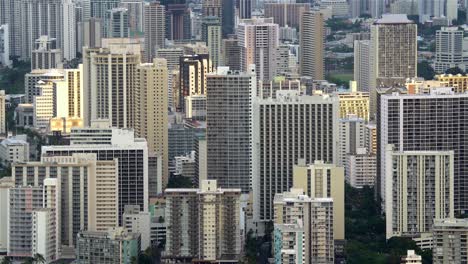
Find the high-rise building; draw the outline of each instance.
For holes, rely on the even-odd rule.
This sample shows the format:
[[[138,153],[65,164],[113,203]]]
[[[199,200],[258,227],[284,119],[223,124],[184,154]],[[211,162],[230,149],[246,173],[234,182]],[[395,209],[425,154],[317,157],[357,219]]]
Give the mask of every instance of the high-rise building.
[[[122,7],[118,7],[106,11],[106,15],[104,19],[104,37],[109,38],[128,38],[129,36],[128,10]]]
[[[444,27],[436,31],[436,41],[435,64],[434,68],[437,73],[444,73],[447,69],[457,67],[464,71],[466,68],[466,64],[464,60],[463,44],[464,38],[464,31],[457,28],[459,27]]]
[[[221,24],[219,18],[211,16],[209,17],[204,17],[202,20],[202,39],[208,47],[210,58],[212,62],[214,68],[220,65],[221,55],[222,37]]]
[[[321,0],[320,3],[320,7],[325,8],[331,8],[333,17],[349,17],[349,6],[347,1],[345,0]],[[378,1],[380,0],[376,0],[374,1]]]
[[[345,182],[344,173],[344,168],[328,163],[328,164],[318,160],[307,165],[302,159],[293,168],[293,188],[299,188],[303,189],[305,194],[311,198],[333,198],[333,224],[335,245],[341,244],[345,238],[345,227],[344,186]]]
[[[11,33],[20,36],[14,38],[20,40],[14,44],[21,46],[21,50],[20,54],[22,59],[30,58],[34,45],[35,40],[41,36],[46,35],[50,38],[55,38],[57,41],[57,45],[62,51],[64,59],[70,60],[76,57],[76,22],[74,10],[75,4],[70,0],[26,0],[20,1],[19,18],[20,27],[16,29]]]
[[[397,0],[392,3],[390,3],[390,13],[395,14],[397,14],[418,15],[418,0]]]
[[[160,188],[159,193],[167,186],[168,179],[168,93],[167,87],[168,73],[167,64],[165,59],[155,58],[153,63],[147,63],[137,66],[139,97],[139,110],[135,110],[138,114],[139,126],[135,128],[139,137],[146,138],[149,152],[154,153],[162,157],[162,186],[157,186]]]
[[[237,3],[238,3],[238,7],[239,19],[250,19],[252,15],[252,0],[238,0]]]
[[[170,40],[182,40],[191,38],[190,11],[186,0],[163,0],[159,2],[166,8],[166,38]]]
[[[203,3],[203,17],[211,16],[215,16],[219,18],[221,22],[222,29],[222,33],[223,37],[225,37],[230,34],[234,34],[235,24],[235,5],[236,1],[232,0],[204,0]]]
[[[60,80],[53,80],[55,106],[54,117],[67,118],[83,118],[83,111],[84,107],[83,96],[83,68],[81,63],[76,69],[64,69],[64,79]]]
[[[276,72],[274,65],[275,55],[275,51],[279,44],[279,26],[273,22],[273,18],[255,18],[251,19],[244,19],[239,23],[237,31],[238,45],[240,46],[241,68],[242,71],[247,71],[249,65],[254,64],[256,69],[258,80],[272,80]]]
[[[370,85],[370,118],[373,119],[377,109],[377,101],[376,87],[383,86],[391,86],[394,84],[404,84],[407,78],[412,78],[417,76],[417,25],[412,21],[408,19],[406,15],[396,14],[385,14],[371,26],[371,69],[372,73]]]
[[[150,3],[145,3],[144,8],[144,14],[145,50],[146,62],[151,62],[156,55],[158,50],[165,47],[165,24],[166,20],[165,15],[165,8],[157,2],[152,2]]]
[[[133,259],[138,257],[139,253],[142,249],[141,244],[140,234],[128,232],[125,228],[117,227],[119,228],[112,229],[108,231],[99,232],[87,231],[81,231],[76,238],[77,243],[76,254],[76,260],[83,264],[100,263],[131,263]],[[103,252],[107,252],[104,255]]]
[[[370,55],[371,57],[370,40],[355,40],[354,43],[354,79],[357,83],[358,91],[369,92],[370,88],[371,77],[370,72],[371,74],[371,60]]]
[[[458,7],[458,0],[418,0],[419,15],[419,23],[423,23],[429,20],[433,17],[446,17],[450,23],[455,19],[455,21],[458,17],[457,11]]]
[[[8,191],[9,197],[9,203],[7,207],[8,217],[7,227],[8,231],[7,255],[11,257],[33,257],[33,244],[32,240],[33,228],[33,212],[35,209],[39,209],[43,207],[43,187],[22,186],[10,187]]]
[[[281,27],[286,27],[286,26],[294,28],[299,29],[301,17],[304,12],[310,11],[310,3],[293,3],[295,2],[287,3],[288,2],[280,3],[276,3],[272,2],[264,4],[265,12],[265,17],[273,17],[274,22]]]
[[[25,101],[28,103],[33,103],[34,97],[39,95],[39,91],[36,87],[37,83],[42,80],[42,81],[47,82],[45,81],[63,80],[65,77],[64,71],[59,69],[60,70],[54,69],[50,69],[48,70],[33,70],[25,75]]]
[[[254,101],[254,118],[253,123],[254,169],[253,190],[256,201],[254,209],[254,215],[258,221],[268,221],[273,219],[273,209],[272,205],[275,194],[287,191],[293,186],[293,166],[303,159],[307,164],[312,163],[316,160],[323,160],[329,163],[337,162],[338,130],[338,99],[327,95],[319,96],[301,96],[298,91],[277,91],[277,98],[258,99]],[[208,149],[212,144],[208,141]]]
[[[394,150],[392,145],[387,145],[386,151],[387,159],[385,163],[387,175],[385,206],[386,224],[386,237],[388,239],[394,236],[407,236],[411,237],[419,236],[423,233],[432,233],[432,227],[434,219],[454,218],[454,198],[454,170],[453,172],[454,160],[453,151],[402,151]]]
[[[8,210],[1,210],[0,213],[0,252],[5,256],[7,252],[8,236],[9,228],[8,230],[9,220],[9,215]],[[9,188],[14,187],[14,183],[10,177],[4,177],[0,179],[0,206],[3,208],[8,208],[10,203],[9,196]]]
[[[330,198],[311,198],[300,189],[291,189],[290,192],[277,193],[274,198],[274,244],[273,248],[275,261],[274,263],[302,263],[306,264],[319,263],[334,263],[334,241],[335,225],[334,220],[336,217],[334,213],[334,200]]]
[[[89,0],[90,2],[90,13],[91,17],[96,18],[104,19],[107,11],[112,9],[118,7],[120,0]]]
[[[145,1],[143,0],[122,0],[119,5],[122,7],[126,8],[128,11],[128,20],[129,34],[131,37],[136,36],[141,33],[145,32],[144,25],[145,14],[144,13]],[[165,36],[164,29],[162,35]]]
[[[93,48],[100,47],[101,47],[101,39],[103,34],[101,33],[102,25],[102,19],[96,18],[91,18],[82,22],[82,30],[83,47]]]
[[[457,93],[465,93],[468,89],[468,75],[460,75],[462,74],[455,75],[447,74],[443,74],[441,75],[437,75],[433,78],[439,82],[439,87],[453,87],[453,91]],[[437,87],[433,87],[431,88],[435,88]]]
[[[9,40],[10,36],[9,30],[10,26],[7,24],[0,24],[0,65],[8,67],[12,67],[12,62],[10,59],[10,47],[9,43],[10,39]]]
[[[310,11],[302,13],[300,28],[300,72],[302,76],[308,76],[315,80],[322,80],[325,78],[324,71],[324,55],[325,27],[323,15],[320,11]]]
[[[433,253],[433,260],[435,264],[441,264],[449,262],[460,263],[468,262],[468,257],[465,253],[468,247],[468,219],[438,219],[434,221],[433,236],[433,240],[434,242],[432,251]]]
[[[85,117],[85,124],[89,124],[93,120],[102,119],[109,119],[112,126],[122,128],[130,127],[135,128],[137,125],[136,109],[138,96],[136,87],[137,81],[136,69],[140,62],[140,44],[132,42],[130,39],[118,39],[118,43],[111,43],[109,46],[90,53],[90,63],[84,63],[84,76],[90,73],[89,80],[90,90],[84,89],[85,106],[91,114]],[[89,116],[92,120],[86,120]]]
[[[57,219],[57,229],[59,233],[56,244],[61,248],[62,255],[70,255],[75,245],[75,238],[80,230],[103,231],[118,225],[118,179],[117,175],[118,161],[96,161],[96,154],[75,154],[71,157],[43,157],[40,162],[30,162],[14,165],[12,169],[13,178],[16,185],[29,186],[40,186],[44,184],[46,179],[54,179],[56,191],[52,198],[56,201],[54,208]]]
[[[6,135],[7,133],[7,129],[6,124],[7,120],[6,115],[6,95],[4,90],[0,90],[0,135]]]
[[[208,123],[206,135],[207,141],[207,165],[208,179],[216,179],[222,188],[239,188],[245,193],[249,192],[251,185],[253,164],[252,159],[252,131],[253,101],[256,96],[256,72],[253,66],[246,72],[239,72],[231,71],[227,68],[219,67],[217,71],[208,75],[207,80],[207,120]]]
[[[99,124],[96,122],[93,127],[79,128],[72,129],[71,136],[71,144],[62,146],[44,146],[42,149],[42,155],[51,156],[71,156],[75,153],[95,153],[99,162],[104,161],[112,161],[118,158],[118,189],[117,198],[113,198],[115,202],[118,199],[118,208],[119,224],[120,224],[125,205],[139,205],[142,211],[146,211],[148,207],[148,149],[146,140],[139,138],[135,138],[133,130],[127,129],[109,128],[109,122],[101,122],[107,124]]]
[[[208,54],[198,54],[196,55],[191,55],[181,56],[179,65],[180,69],[180,74],[179,79],[180,84],[179,101],[179,110],[182,111],[185,109],[185,97],[193,95],[205,95],[207,88],[207,74],[211,73],[214,70],[212,62]]]
[[[392,174],[384,169],[388,158],[384,147],[389,144],[394,144],[394,151],[454,151],[454,203],[456,212],[462,212],[468,210],[468,197],[466,181],[466,173],[468,169],[466,146],[468,134],[458,129],[466,126],[465,114],[468,110],[468,94],[454,94],[450,88],[431,89],[431,94],[408,94],[394,93],[380,96],[380,110],[377,116],[378,148],[377,157],[378,175],[376,187],[382,199],[386,199],[384,194],[389,186],[385,183],[390,181]]]
[[[31,59],[31,70],[40,69],[55,69],[63,67],[62,60],[62,52],[59,48],[57,50],[56,39],[52,39],[47,36],[42,36],[35,41],[35,47],[32,52]]]
[[[241,69],[241,59],[239,55],[240,53],[241,55],[241,47],[237,44],[240,42],[236,39],[234,38],[231,38],[227,39],[223,39],[222,42],[223,65],[229,67],[231,70],[236,71],[240,71]]]
[[[63,75],[64,79],[46,80],[41,80],[36,83],[33,99],[34,113],[34,125],[38,128],[48,130],[60,130],[63,128],[51,126],[50,127],[52,118],[60,118],[81,120],[83,115],[82,111],[83,107],[82,96],[82,78],[81,76],[82,68],[81,64],[78,69],[69,69],[63,70]]]
[[[166,205],[165,213],[167,225],[167,234],[164,255],[165,258],[186,259],[188,260],[195,259],[202,261],[238,261],[241,250],[240,227],[240,201],[241,189],[228,189],[218,188],[216,180],[206,180],[201,182],[200,188],[188,189],[171,189],[169,188],[165,190]]]

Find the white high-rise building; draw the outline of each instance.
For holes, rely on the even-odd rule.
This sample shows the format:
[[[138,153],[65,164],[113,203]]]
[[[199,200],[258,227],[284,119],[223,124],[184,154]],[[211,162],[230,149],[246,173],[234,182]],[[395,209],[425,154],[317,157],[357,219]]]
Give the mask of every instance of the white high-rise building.
[[[339,120],[339,136],[338,153],[338,157],[337,164],[340,166],[346,166],[346,160],[348,154],[355,154],[358,148],[364,148],[366,136],[365,123],[364,119],[358,118],[356,115],[352,114],[344,118]]]
[[[122,0],[119,5],[122,7],[126,8],[128,11],[128,24],[130,31],[130,36],[138,36],[136,35],[142,32],[145,32],[144,25],[145,16],[144,11],[145,1],[143,0]]]
[[[429,20],[433,17],[445,17],[451,22],[453,20],[458,18],[458,0],[418,0],[419,16],[419,23],[423,23]]]
[[[6,114],[6,95],[4,90],[0,90],[0,135],[5,135],[7,134],[6,121],[7,121]]]
[[[289,90],[277,91],[276,99],[271,98],[263,99],[257,98],[254,103],[253,137],[254,163],[254,177],[253,181],[254,203],[254,216],[257,221],[270,221],[273,216],[272,202],[275,194],[287,191],[293,186],[293,166],[297,164],[299,160],[303,160],[307,163],[312,163],[316,160],[323,160],[329,163],[336,162],[338,157],[338,119],[339,103],[337,97],[326,95],[307,96],[299,94],[299,91]]]
[[[272,80],[275,75],[275,71],[274,62],[276,49],[279,44],[279,26],[273,22],[273,18],[254,18],[248,19],[241,20],[238,26],[237,33],[238,38],[241,49],[241,71],[247,71],[250,64],[254,64],[256,69],[258,80]]]
[[[10,47],[9,43],[10,39],[9,40],[10,35],[9,30],[9,25],[7,24],[0,24],[0,65],[2,65],[8,67],[12,66],[12,62],[10,59]]]
[[[365,186],[374,187],[377,171],[377,166],[376,155],[367,152],[367,149],[363,148],[358,148],[355,153],[346,155],[346,161],[345,176],[346,180],[352,187],[357,188],[362,188]]]
[[[31,57],[31,53],[34,46],[34,41],[41,36],[46,35],[50,38],[55,38],[57,41],[57,45],[62,51],[62,57],[68,60],[70,60],[76,57],[76,29],[75,6],[73,0],[25,0],[20,2],[19,22],[21,26],[11,33],[20,36],[16,38],[22,42],[20,44],[21,50],[20,54],[22,58],[26,59]]]
[[[370,40],[355,40],[354,43],[354,79],[357,83],[358,91],[369,92],[370,88],[371,68],[370,70],[371,64],[371,57]]]
[[[106,15],[104,21],[104,37],[109,38],[128,38],[129,36],[128,9],[121,7],[117,7],[119,8],[114,8],[106,11]]]
[[[444,27],[436,31],[436,50],[435,55],[434,68],[437,73],[443,73],[450,68],[457,67],[464,71],[466,70],[466,64],[464,60],[463,44],[464,40],[464,31],[457,28],[459,27]]]
[[[7,254],[8,235],[9,230],[8,229],[9,218],[8,214],[8,210],[0,210],[0,251],[3,254]],[[1,208],[8,208],[10,200],[9,199],[9,188],[14,187],[14,183],[11,177],[4,177],[0,179],[0,204]]]

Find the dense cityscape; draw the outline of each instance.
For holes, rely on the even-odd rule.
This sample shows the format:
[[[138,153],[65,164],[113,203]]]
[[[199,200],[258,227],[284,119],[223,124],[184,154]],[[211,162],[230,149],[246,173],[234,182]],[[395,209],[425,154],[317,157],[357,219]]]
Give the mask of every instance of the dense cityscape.
[[[468,0],[14,0],[0,0],[0,264],[101,264],[190,263],[207,264],[401,264],[468,264]]]

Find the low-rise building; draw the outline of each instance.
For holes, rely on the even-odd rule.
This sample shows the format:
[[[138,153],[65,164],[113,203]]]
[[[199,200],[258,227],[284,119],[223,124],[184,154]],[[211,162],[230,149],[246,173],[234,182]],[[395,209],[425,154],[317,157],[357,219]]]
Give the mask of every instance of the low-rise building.
[[[141,248],[140,234],[128,232],[125,228],[117,228],[111,229],[107,232],[102,232],[82,231],[77,236],[76,261],[81,264],[89,264],[98,263],[103,264],[128,263],[132,263],[132,258],[137,258]]]
[[[29,161],[29,144],[27,141],[27,135],[17,135],[19,136],[10,137],[0,142],[0,155],[1,163],[4,167],[8,166],[12,163],[18,163],[25,162]]]
[[[458,263],[468,263],[468,219],[455,219],[438,219],[434,221],[433,234],[434,239],[433,250],[433,264]]]

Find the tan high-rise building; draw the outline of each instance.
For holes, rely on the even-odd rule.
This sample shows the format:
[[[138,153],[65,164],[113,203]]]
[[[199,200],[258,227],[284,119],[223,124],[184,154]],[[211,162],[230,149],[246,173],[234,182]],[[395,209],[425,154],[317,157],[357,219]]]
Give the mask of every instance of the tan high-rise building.
[[[89,99],[90,116],[91,120],[102,119],[110,119],[112,127],[127,128],[134,128],[138,126],[135,109],[137,97],[137,78],[136,69],[140,62],[140,44],[130,39],[118,39],[114,41],[103,42],[106,46],[98,51],[90,53],[90,64],[85,63],[84,74],[88,73],[86,67],[90,67],[89,73],[90,91],[84,90],[91,93]]]
[[[218,188],[216,180],[205,180],[200,183],[200,188],[186,189],[165,189],[166,205],[165,210],[166,222],[168,226],[164,256],[170,259],[185,259],[189,261],[192,259],[197,259],[201,261],[206,261],[227,260],[232,261],[239,260],[239,255],[241,250],[240,227],[240,201],[241,189],[228,189]]]
[[[145,36],[144,34],[145,42],[145,61],[150,63],[155,56],[156,58],[156,51],[160,48],[164,48],[165,44],[165,8],[157,2],[153,2],[149,3],[145,3],[144,10],[144,28]]]
[[[265,17],[273,17],[275,22],[281,27],[285,27],[286,26],[295,28],[299,28],[300,22],[301,17],[303,13],[310,10],[310,3],[270,3],[264,3],[265,13]]]
[[[103,231],[118,225],[118,160],[98,161],[95,154],[81,154],[70,156],[45,156],[38,162],[29,162],[12,165],[12,176],[16,185],[27,186],[42,186],[45,179],[53,178],[57,179],[56,184],[55,198],[51,198],[55,208],[60,232],[57,238],[61,246],[64,256],[75,246],[75,239],[78,232],[84,229],[92,231]]]
[[[162,190],[167,185],[168,177],[168,88],[168,70],[166,60],[159,58],[155,58],[152,63],[141,64],[137,67],[138,77],[139,100],[137,104],[140,107],[138,113],[139,126],[136,129],[138,136],[146,138],[148,145],[148,149],[150,153],[155,153],[162,156],[163,167],[162,184]]]
[[[334,263],[334,231],[335,233],[334,220],[337,216],[334,213],[334,200],[330,198],[310,198],[301,188],[292,188],[289,192],[277,193],[274,198],[274,248],[273,248],[275,259],[280,261],[274,263],[299,263],[310,264],[317,263],[330,264]]]
[[[297,166],[294,166],[293,171],[293,188],[303,188],[305,194],[312,198],[333,198],[333,214],[334,238],[336,242],[345,240],[345,225],[344,221],[345,217],[344,202],[344,185],[345,179],[343,167],[338,167],[333,164],[326,164],[321,161],[316,161],[312,164],[306,164],[302,161],[299,161]]]
[[[384,86],[388,87],[397,84],[404,85],[407,78],[412,78],[417,76],[417,25],[412,21],[408,19],[406,15],[398,14],[385,14],[371,26],[371,66],[370,68],[372,72],[370,84],[370,118],[373,120],[377,109],[377,98],[376,87]]]
[[[323,14],[318,11],[310,11],[302,13],[300,28],[300,71],[301,75],[310,77],[315,80],[324,80],[324,51],[325,29]]]
[[[386,152],[385,168],[387,177],[385,191],[386,238],[388,239],[394,236],[399,236],[418,237],[423,233],[432,233],[434,219],[454,218],[454,151],[398,151],[393,144],[386,145]]]

